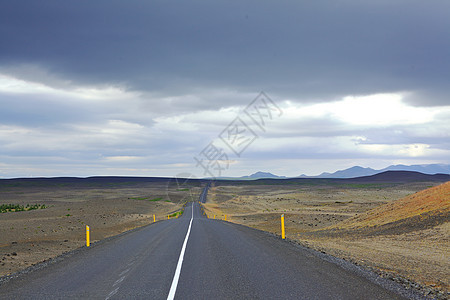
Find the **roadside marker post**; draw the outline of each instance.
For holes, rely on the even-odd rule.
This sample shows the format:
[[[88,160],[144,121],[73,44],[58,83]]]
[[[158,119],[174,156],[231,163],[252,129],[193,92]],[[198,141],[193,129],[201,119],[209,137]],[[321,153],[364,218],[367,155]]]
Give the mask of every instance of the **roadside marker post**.
[[[284,214],[282,214],[281,217],[281,227],[282,235],[282,239],[285,239],[285,225],[284,218]]]
[[[89,247],[90,245],[90,230],[89,226],[86,225],[86,246]]]
[[[214,215],[214,220],[216,217],[216,215]]]
[[[153,217],[153,221],[156,222],[156,218],[154,213]]]
[[[227,221],[227,215],[225,215],[224,218],[225,221]]]

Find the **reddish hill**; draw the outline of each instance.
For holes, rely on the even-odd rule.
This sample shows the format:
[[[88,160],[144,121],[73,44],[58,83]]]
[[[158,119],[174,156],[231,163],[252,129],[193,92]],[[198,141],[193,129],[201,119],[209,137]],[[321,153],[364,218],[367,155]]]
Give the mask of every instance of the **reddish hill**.
[[[438,186],[421,191],[391,203],[382,205],[359,216],[344,221],[333,227],[341,229],[370,229],[386,233],[399,233],[432,227],[449,221],[450,217],[450,181]]]

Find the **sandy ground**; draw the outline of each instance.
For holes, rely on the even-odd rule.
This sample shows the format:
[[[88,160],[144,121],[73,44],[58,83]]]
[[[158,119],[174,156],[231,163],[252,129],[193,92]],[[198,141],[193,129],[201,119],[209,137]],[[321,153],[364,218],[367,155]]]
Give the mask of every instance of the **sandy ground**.
[[[449,255],[449,237],[450,229],[448,220],[439,226],[397,234],[371,235],[344,233],[328,235],[326,229],[381,205],[391,202],[438,184],[436,183],[409,183],[391,185],[375,184],[319,186],[314,185],[290,186],[266,186],[262,185],[216,186],[211,189],[205,207],[206,213],[211,217],[223,218],[227,214],[227,220],[281,235],[280,215],[285,214],[287,238],[297,241],[312,248],[349,260],[376,271],[382,275],[420,289],[425,293],[430,293],[444,299],[448,296],[450,272]]]
[[[89,186],[77,185],[73,186],[67,185],[62,186],[46,185],[42,186],[28,185],[13,185],[0,188],[0,204],[45,204],[48,208],[28,211],[0,213],[0,276],[11,274],[32,265],[85,245],[85,226],[90,225],[91,243],[152,222],[154,213],[157,220],[166,219],[168,214],[178,211],[182,208],[183,202],[198,198],[200,188],[194,187],[190,189],[171,187],[168,193],[166,184],[160,183],[142,183],[140,184],[124,184],[117,186],[105,186],[99,185]]]

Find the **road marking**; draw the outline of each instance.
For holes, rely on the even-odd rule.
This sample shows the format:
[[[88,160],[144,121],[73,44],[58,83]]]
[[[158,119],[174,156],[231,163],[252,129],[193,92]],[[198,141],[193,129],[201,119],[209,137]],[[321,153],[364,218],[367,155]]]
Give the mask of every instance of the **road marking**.
[[[125,270],[118,275],[121,276],[128,272],[130,269],[131,268],[129,268]]]
[[[181,271],[182,263],[183,263],[184,255],[186,247],[190,233],[193,220],[194,206],[192,202],[192,214],[190,222],[186,236],[182,247],[178,262],[174,276],[170,290],[168,295],[167,300],[172,300],[174,299]]]
[[[106,300],[108,300],[117,293],[120,287],[121,286],[116,286],[120,284],[121,284],[126,277],[126,272],[127,274],[130,270],[130,268],[125,269],[127,270],[122,271],[119,275],[120,278],[114,282],[114,283],[112,286],[113,288],[116,287],[115,289],[111,291],[105,299]],[[132,265],[135,262],[133,261],[129,263],[128,262],[128,266]]]
[[[116,281],[113,285],[113,287],[122,282],[125,278],[125,276],[122,276],[120,279],[116,280]]]
[[[108,300],[109,299],[117,293],[119,289],[119,287],[118,287],[111,292],[109,294],[105,300]]]

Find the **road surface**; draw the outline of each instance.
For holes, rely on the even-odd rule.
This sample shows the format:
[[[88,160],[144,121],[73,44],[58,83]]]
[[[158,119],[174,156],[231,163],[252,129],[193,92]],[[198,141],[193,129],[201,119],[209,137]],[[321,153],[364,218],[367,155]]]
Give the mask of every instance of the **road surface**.
[[[0,299],[64,299],[68,298],[91,299],[173,299],[245,299],[405,299],[398,294],[388,290],[359,275],[355,272],[321,258],[312,251],[292,244],[267,233],[227,222],[205,218],[201,213],[199,203],[188,203],[181,218],[161,221],[79,251],[63,260],[0,285]],[[206,195],[206,190],[199,199],[204,202]]]

